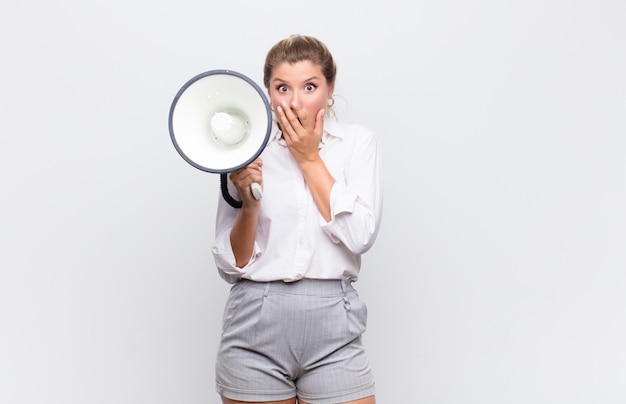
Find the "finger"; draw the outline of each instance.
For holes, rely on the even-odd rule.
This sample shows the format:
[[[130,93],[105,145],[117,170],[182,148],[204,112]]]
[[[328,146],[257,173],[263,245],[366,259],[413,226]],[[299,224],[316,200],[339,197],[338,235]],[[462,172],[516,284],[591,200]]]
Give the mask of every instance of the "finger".
[[[293,109],[289,107],[286,103],[283,103],[282,109],[284,113],[284,115],[290,124],[292,129],[295,131],[298,127],[302,127],[302,123],[299,118],[298,116]]]
[[[262,178],[262,160],[259,158],[254,161],[247,166],[240,170],[234,172],[230,174],[230,177],[233,182],[239,184],[247,185],[246,183],[253,181],[258,180]]]
[[[316,116],[314,129],[316,133],[322,133],[323,131],[323,123],[325,114],[325,110],[323,107],[317,114]]]
[[[246,167],[252,170],[261,170],[263,165],[263,162],[261,158],[257,158]]]
[[[277,106],[277,110],[278,120],[283,136],[286,141],[290,141],[293,135],[295,135],[295,131],[292,126],[288,118],[286,117],[284,109],[280,106]]]
[[[302,126],[306,128],[306,124],[308,120],[307,114],[306,113],[301,106],[294,102],[292,102],[290,108],[289,108],[293,113],[296,118],[300,124]]]
[[[246,178],[252,181],[258,181],[262,176],[262,168],[260,164],[256,161],[252,163],[245,169],[245,176],[241,178]]]
[[[262,190],[263,182],[262,171],[256,164],[252,164],[247,167],[236,172],[231,173],[230,176],[231,180],[236,187],[240,196],[241,196],[242,200],[246,200],[251,201],[253,197],[255,200],[259,198],[254,197],[252,185],[254,183],[259,184]]]

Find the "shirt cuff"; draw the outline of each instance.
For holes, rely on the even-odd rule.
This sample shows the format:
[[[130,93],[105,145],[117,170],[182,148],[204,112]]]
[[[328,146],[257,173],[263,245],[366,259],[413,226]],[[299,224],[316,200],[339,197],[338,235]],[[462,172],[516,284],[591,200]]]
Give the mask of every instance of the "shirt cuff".
[[[349,191],[344,184],[336,182],[331,189],[330,198],[331,218],[331,222],[339,213],[351,213],[354,211],[354,207],[358,197],[358,195],[354,192]]]
[[[352,213],[354,210],[356,202],[358,198],[357,194],[348,190],[345,185],[335,182],[331,190],[330,197],[331,219],[328,223],[320,214],[320,225],[322,229],[331,239],[335,243],[339,243],[341,240],[335,234],[342,233],[344,224],[343,221],[339,221],[335,220],[337,216],[343,213]]]
[[[232,251],[232,247],[230,243],[230,232],[225,233],[216,242],[212,249],[212,253],[214,257],[215,263],[220,274],[225,280],[231,283],[237,282],[248,270],[262,253],[259,246],[255,241],[253,252],[249,261],[245,266],[241,268],[236,266],[235,256]]]

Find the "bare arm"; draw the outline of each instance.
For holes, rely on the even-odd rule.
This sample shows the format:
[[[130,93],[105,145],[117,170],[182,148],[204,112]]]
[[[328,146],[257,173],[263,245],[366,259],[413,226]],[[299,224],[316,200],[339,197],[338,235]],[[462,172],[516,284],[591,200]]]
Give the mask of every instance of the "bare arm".
[[[250,186],[252,182],[256,182],[262,185],[262,159],[258,159],[245,168],[230,174],[230,179],[237,188],[242,199],[242,207],[235,223],[231,231],[230,240],[237,267],[242,268],[248,263],[254,250],[259,210],[261,201],[254,198],[251,193]]]
[[[307,161],[299,164],[308,187],[321,215],[327,222],[331,220],[330,199],[330,192],[335,181],[318,153],[317,158],[311,161]]]
[[[331,220],[330,199],[330,192],[335,181],[319,154],[318,148],[322,137],[324,109],[320,110],[315,117],[315,122],[308,122],[298,117],[297,112],[285,105],[277,107],[279,117],[284,138],[292,154],[298,163],[308,187],[322,217],[327,221]]]

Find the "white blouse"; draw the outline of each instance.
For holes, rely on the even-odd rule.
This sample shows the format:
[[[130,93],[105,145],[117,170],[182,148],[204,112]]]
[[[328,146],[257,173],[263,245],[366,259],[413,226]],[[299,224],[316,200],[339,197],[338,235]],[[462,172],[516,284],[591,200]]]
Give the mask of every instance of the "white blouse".
[[[275,122],[268,144],[261,155],[263,162],[263,194],[259,215],[254,251],[249,263],[243,268],[237,267],[230,243],[230,233],[240,210],[232,207],[220,196],[217,212],[215,238],[212,251],[220,276],[231,284],[242,278],[260,282],[280,280],[288,282],[305,278],[357,280],[361,263],[361,255],[370,249],[376,239],[382,215],[383,180],[380,148],[373,133],[361,125],[339,123],[326,117],[324,124],[324,132],[320,148],[320,155],[335,180],[330,196],[331,220],[327,223],[319,213],[297,164],[287,147]],[[239,199],[236,189],[229,179],[228,184],[231,196]]]

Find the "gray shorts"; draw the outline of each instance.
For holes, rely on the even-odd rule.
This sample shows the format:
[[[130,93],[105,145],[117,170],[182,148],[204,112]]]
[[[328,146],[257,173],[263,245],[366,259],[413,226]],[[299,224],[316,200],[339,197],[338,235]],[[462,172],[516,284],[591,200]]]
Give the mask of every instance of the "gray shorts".
[[[243,280],[233,286],[225,307],[222,336],[218,352],[216,368],[216,384],[218,393],[233,400],[254,402],[283,400],[298,396],[301,400],[314,404],[327,404],[344,402],[374,395],[373,375],[360,337],[366,328],[367,308],[352,285],[339,280],[303,280],[292,283],[277,282],[261,283]]]

